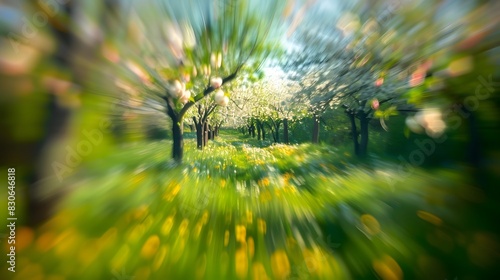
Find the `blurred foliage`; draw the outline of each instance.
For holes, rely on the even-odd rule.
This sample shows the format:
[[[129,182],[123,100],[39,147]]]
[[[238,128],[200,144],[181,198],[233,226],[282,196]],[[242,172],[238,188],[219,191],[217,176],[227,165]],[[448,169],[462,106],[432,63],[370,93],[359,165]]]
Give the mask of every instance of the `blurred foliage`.
[[[0,267],[0,279],[482,279],[496,279],[500,258],[500,236],[498,232],[500,155],[497,140],[500,129],[500,69],[498,1],[304,1],[46,1],[8,1],[0,3],[0,121],[1,169],[16,167],[16,273],[8,273],[5,260]],[[177,79],[193,92],[190,103],[211,86],[210,75],[225,77],[241,66],[243,76],[224,88],[232,103],[214,113],[211,121],[228,125],[202,151],[196,150],[196,133],[189,131],[189,121],[184,122],[185,153],[184,164],[171,162],[172,122],[166,115],[165,96]],[[351,125],[342,104],[358,106],[359,112],[369,112],[369,156],[362,160],[354,157]],[[270,123],[289,118],[290,145],[275,143],[267,130],[266,140],[258,140],[232,129],[258,119]],[[287,60],[301,90],[287,82],[274,65],[277,58]],[[320,144],[311,144],[314,114],[320,115]],[[5,236],[0,230],[2,248],[9,249]],[[7,209],[1,206],[0,220],[6,221]],[[176,98],[174,108],[181,111],[184,104]],[[0,201],[7,202],[7,191],[0,191]],[[309,63],[321,66],[308,74]],[[294,57],[283,51],[283,45],[292,49]],[[322,66],[332,56],[337,62]],[[48,215],[33,221],[42,212]]]

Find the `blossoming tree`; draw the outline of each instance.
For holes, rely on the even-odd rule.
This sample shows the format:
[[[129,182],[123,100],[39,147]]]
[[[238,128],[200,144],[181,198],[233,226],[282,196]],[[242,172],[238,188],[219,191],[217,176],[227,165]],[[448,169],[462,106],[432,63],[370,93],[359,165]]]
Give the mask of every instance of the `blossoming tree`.
[[[158,1],[155,5],[144,5],[137,3],[133,10],[126,36],[135,44],[124,48],[120,55],[128,58],[120,64],[136,75],[135,87],[140,89],[139,99],[153,99],[164,104],[165,112],[172,122],[172,135],[173,139],[172,158],[177,162],[181,162],[183,157],[183,121],[188,111],[194,106],[198,104],[209,113],[217,106],[225,106],[230,102],[224,91],[224,86],[236,78],[252,72],[259,68],[265,58],[271,54],[279,40],[276,31],[283,16],[281,12],[285,1],[242,1],[232,2],[220,0],[221,1],[201,1],[195,5],[191,3]],[[198,103],[214,92],[214,102]]]
[[[307,99],[315,111],[321,111],[330,108],[343,108],[350,120],[355,153],[363,158],[367,153],[369,121],[376,117],[384,129],[389,129],[385,123],[388,117],[400,111],[414,110],[408,103],[412,88],[418,87],[424,83],[429,74],[432,63],[429,58],[439,48],[449,45],[449,37],[455,32],[442,27],[444,23],[433,20],[434,14],[425,13],[426,21],[422,21],[418,26],[410,19],[415,15],[413,3],[402,3],[398,11],[392,10],[387,1],[376,1],[372,3],[363,3],[359,6],[338,8],[342,13],[332,16],[329,10],[319,4],[313,8],[312,16],[304,20],[294,41],[294,47],[291,51],[292,59],[284,67],[294,78],[301,81],[303,98]],[[430,34],[428,30],[440,30],[435,34]],[[359,131],[357,121],[359,119]]]

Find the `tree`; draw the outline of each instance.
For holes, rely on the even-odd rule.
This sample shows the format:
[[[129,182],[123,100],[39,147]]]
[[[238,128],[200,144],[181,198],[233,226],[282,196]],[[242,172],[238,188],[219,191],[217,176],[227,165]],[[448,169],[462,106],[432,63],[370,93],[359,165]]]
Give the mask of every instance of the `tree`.
[[[201,1],[193,10],[192,3],[159,1],[154,5],[144,6],[137,2],[127,35],[137,44],[124,50],[128,58],[121,64],[137,76],[136,86],[141,89],[141,97],[163,101],[166,115],[171,119],[173,140],[172,157],[177,162],[181,162],[183,155],[183,121],[188,111],[213,92],[219,92],[219,89],[240,76],[255,72],[261,65],[264,59],[272,53],[277,38],[274,33],[281,16],[280,12],[283,6],[282,1],[243,1],[231,2],[230,1]],[[212,105],[204,103],[199,107],[202,117],[199,121],[204,121],[205,114],[214,110]],[[220,99],[219,105],[228,103],[227,97],[215,97]],[[162,24],[157,25],[161,18]]]
[[[197,144],[197,148],[201,150],[207,145],[208,135],[206,136],[207,133],[209,133],[208,128],[208,118],[214,111],[217,107],[217,105],[214,101],[209,99],[206,99],[201,102],[195,105],[196,110],[192,117],[191,117],[194,123],[196,131]]]
[[[384,120],[406,104],[403,95],[409,88],[407,72],[417,63],[423,68],[427,63],[420,58],[422,50],[404,41],[404,34],[397,34],[388,23],[394,15],[386,15],[382,14],[384,1],[379,1],[376,5],[343,9],[343,13],[332,17],[330,10],[314,6],[310,18],[305,19],[294,42],[294,47],[290,51],[292,59],[283,65],[285,70],[296,80],[300,81],[303,90],[299,92],[310,104],[315,123],[313,135],[317,135],[320,114],[330,108],[344,108],[350,120],[355,153],[362,158],[367,155],[369,121],[374,117],[380,118],[381,125],[387,130]],[[356,8],[362,11],[358,17],[354,12]],[[336,28],[327,28],[334,23]],[[359,130],[355,121],[359,119]],[[384,104],[385,110],[380,106]],[[313,141],[318,140],[313,136]]]
[[[238,92],[243,90],[246,94],[240,94],[236,95],[244,98],[238,98],[234,100],[238,113],[235,117],[240,120],[242,125],[246,125],[252,137],[256,132],[257,140],[265,140],[266,136],[266,126],[274,141],[289,143],[289,124],[298,120],[303,113],[301,104],[291,102],[293,89],[290,82],[282,75],[274,74],[280,69],[271,68],[266,71],[271,74],[267,76],[253,79],[252,83],[245,84],[235,90]],[[283,139],[280,138],[282,124],[283,126]]]

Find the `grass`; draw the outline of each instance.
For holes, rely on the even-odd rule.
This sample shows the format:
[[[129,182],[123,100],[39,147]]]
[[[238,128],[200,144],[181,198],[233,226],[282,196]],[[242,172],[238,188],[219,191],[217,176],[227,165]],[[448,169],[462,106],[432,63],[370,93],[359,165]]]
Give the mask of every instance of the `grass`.
[[[184,164],[179,166],[168,164],[170,141],[130,145],[110,157],[87,163],[73,179],[74,191],[64,200],[55,216],[39,229],[22,228],[17,238],[21,244],[18,261],[19,270],[13,279],[119,279],[232,279],[403,279],[451,279],[458,273],[483,273],[478,267],[470,263],[470,248],[495,242],[487,233],[473,230],[463,231],[465,224],[461,217],[470,210],[466,194],[471,188],[461,184],[459,174],[435,169],[433,176],[420,169],[409,175],[396,172],[398,167],[387,163],[363,164],[352,158],[348,152],[323,145],[273,145],[247,138],[234,131],[225,131],[203,151],[197,151],[194,138],[186,140]],[[481,254],[476,261],[484,262]]]

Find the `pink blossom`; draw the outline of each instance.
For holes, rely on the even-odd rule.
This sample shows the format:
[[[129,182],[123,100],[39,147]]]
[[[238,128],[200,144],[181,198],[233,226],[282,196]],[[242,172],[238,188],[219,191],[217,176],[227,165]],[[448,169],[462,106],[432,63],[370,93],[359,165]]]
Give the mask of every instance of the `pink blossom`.
[[[210,80],[210,83],[212,87],[217,89],[218,88],[221,86],[223,81],[222,78],[218,77],[215,77]]]
[[[411,76],[411,78],[409,82],[409,85],[412,87],[418,86],[422,84],[424,82],[426,73],[425,72],[423,69],[417,69]]]
[[[185,90],[179,100],[180,100],[181,103],[184,104],[188,103],[191,96],[191,94],[190,90]]]

